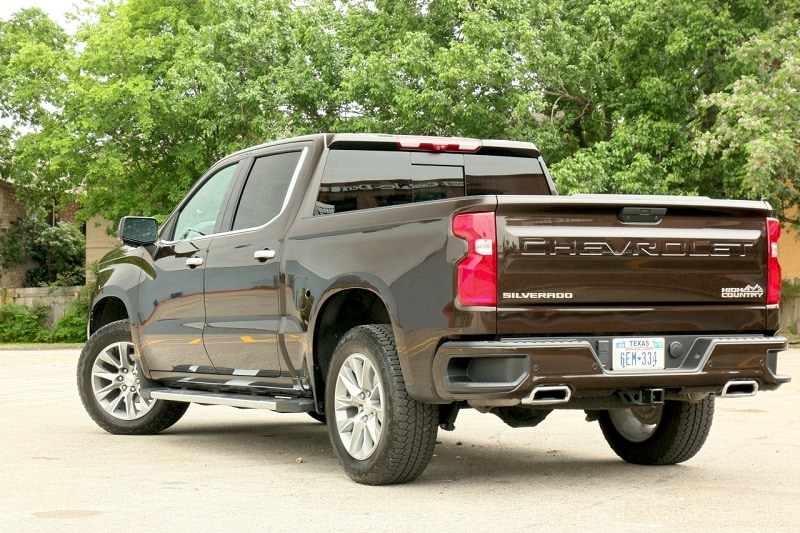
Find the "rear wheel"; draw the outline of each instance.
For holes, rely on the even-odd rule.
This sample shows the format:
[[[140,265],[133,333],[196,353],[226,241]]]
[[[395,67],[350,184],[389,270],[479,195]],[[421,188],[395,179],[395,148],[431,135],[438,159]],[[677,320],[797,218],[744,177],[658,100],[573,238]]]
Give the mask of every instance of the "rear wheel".
[[[188,408],[188,403],[147,399],[141,395],[141,377],[139,364],[134,355],[134,346],[131,339],[130,324],[126,321],[119,321],[107,325],[98,330],[85,345],[79,357],[77,376],[78,389],[84,407],[93,420],[103,429],[113,434],[155,434],[171,426],[179,420]]]
[[[698,403],[668,401],[661,405],[635,407],[627,409],[616,409],[600,412],[599,423],[606,440],[619,457],[630,463],[646,465],[668,465],[683,462],[693,457],[702,447],[709,433],[714,413],[714,396],[710,395]]]
[[[347,474],[356,482],[373,485],[384,485],[408,482],[418,477],[424,470],[432,457],[438,428],[438,408],[434,405],[418,402],[407,395],[390,325],[369,325],[352,328],[340,341],[332,358],[326,388],[326,411],[329,433],[335,453]]]

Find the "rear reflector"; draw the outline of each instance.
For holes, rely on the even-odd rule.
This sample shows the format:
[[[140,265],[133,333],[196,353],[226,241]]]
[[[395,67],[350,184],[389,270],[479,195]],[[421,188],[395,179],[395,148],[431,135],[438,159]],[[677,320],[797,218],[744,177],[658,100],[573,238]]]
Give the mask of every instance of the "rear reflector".
[[[430,151],[437,152],[451,152],[474,153],[478,151],[482,148],[482,141],[475,139],[455,138],[397,136],[397,145],[404,150]]]
[[[767,275],[767,305],[779,304],[781,297],[781,268],[778,259],[778,240],[780,236],[781,228],[779,220],[772,218],[767,218],[767,240],[768,244],[767,255],[768,272]]]
[[[453,234],[467,241],[468,245],[467,255],[457,264],[457,297],[460,303],[465,306],[497,306],[497,272],[495,216],[493,212],[474,213],[460,214],[454,217],[452,226]]]

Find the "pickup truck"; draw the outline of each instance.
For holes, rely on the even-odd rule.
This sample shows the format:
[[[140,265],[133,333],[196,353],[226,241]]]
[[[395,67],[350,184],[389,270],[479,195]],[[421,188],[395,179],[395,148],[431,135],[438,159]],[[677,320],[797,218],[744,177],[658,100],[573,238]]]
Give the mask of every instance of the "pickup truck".
[[[147,217],[123,217],[117,234],[123,243],[101,261],[91,302],[87,341],[78,362],[77,383],[84,406],[97,425],[114,434],[154,434],[176,424],[191,403],[305,413],[327,425],[333,448],[345,472],[356,482],[375,485],[407,482],[421,475],[433,455],[438,429],[451,430],[462,408],[494,414],[512,427],[533,427],[556,409],[583,409],[589,421],[597,421],[610,447],[622,460],[639,464],[676,464],[696,455],[710,431],[716,397],[741,397],[776,389],[791,378],[777,372],[777,356],[788,344],[779,335],[780,268],[776,251],[780,225],[765,202],[665,196],[589,195],[559,196],[537,148],[528,142],[361,134],[319,134],[263,144],[224,157],[203,176],[162,225]]]

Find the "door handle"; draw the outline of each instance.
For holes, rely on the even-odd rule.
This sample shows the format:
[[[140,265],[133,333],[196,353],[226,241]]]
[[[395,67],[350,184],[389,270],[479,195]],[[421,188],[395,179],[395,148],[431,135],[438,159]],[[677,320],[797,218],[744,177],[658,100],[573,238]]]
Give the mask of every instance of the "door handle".
[[[194,268],[202,265],[203,263],[203,258],[199,257],[190,257],[185,260],[185,265],[191,267],[189,268]]]
[[[253,257],[260,262],[265,262],[268,260],[273,259],[276,255],[276,251],[269,249],[263,249],[255,251]]]

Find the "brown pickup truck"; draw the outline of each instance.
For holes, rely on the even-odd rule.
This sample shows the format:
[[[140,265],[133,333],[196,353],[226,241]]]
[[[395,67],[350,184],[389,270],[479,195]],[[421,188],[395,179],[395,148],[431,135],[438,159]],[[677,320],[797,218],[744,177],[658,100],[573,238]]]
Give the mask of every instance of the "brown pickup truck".
[[[789,381],[777,372],[777,354],[786,348],[786,340],[777,336],[781,276],[776,252],[779,226],[766,203],[689,197],[600,195],[559,197],[537,147],[525,142],[358,134],[321,134],[258,145],[229,156],[212,166],[160,227],[151,218],[125,217],[120,224],[121,246],[102,259],[90,311],[89,339],[79,359],[78,386],[86,410],[103,429],[119,434],[158,433],[178,421],[190,402],[308,414],[327,424],[335,452],[350,478],[368,484],[402,483],[419,477],[432,457],[438,428],[451,429],[461,408],[495,414],[512,427],[535,426],[555,409],[581,409],[600,426],[612,449],[627,462],[669,465],[690,459],[702,447],[710,428],[716,397],[750,396]]]

